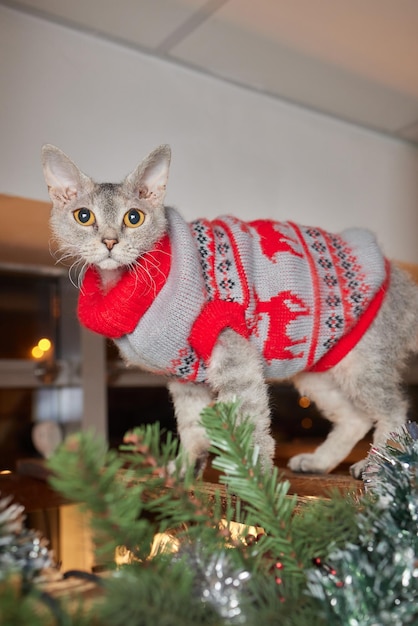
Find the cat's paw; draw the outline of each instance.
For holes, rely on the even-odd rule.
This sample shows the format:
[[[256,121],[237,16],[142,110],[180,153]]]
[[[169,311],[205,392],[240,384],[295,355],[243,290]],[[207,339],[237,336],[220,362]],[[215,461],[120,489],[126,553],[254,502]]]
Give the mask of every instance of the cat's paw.
[[[313,453],[304,453],[293,456],[288,462],[288,466],[293,472],[304,473],[326,473],[328,469],[321,460]]]
[[[360,461],[355,463],[356,464],[351,465],[349,469],[350,473],[355,479],[362,480],[363,472],[365,468],[367,463],[367,459],[364,459]]]
[[[205,469],[208,457],[207,450],[199,454],[192,457],[188,456],[186,457],[184,453],[180,453],[176,459],[169,462],[167,466],[167,471],[171,476],[176,475],[183,479],[191,467],[195,478],[202,476]]]
[[[196,478],[202,476],[204,471],[205,470],[208,458],[208,453],[209,452],[205,451],[199,455],[195,458],[193,467],[194,475]]]

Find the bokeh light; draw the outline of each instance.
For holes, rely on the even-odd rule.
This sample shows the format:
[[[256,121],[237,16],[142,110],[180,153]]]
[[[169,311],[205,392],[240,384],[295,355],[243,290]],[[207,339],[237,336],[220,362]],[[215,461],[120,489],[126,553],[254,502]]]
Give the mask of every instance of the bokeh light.
[[[37,345],[31,349],[31,355],[33,358],[38,360],[44,357],[45,353],[49,352],[52,348],[52,343],[49,339],[44,337],[39,340]]]

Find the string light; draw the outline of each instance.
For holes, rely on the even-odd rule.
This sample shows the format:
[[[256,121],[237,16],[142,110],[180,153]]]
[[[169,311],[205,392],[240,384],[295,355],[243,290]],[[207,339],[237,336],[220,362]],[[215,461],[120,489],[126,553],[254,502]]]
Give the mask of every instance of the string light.
[[[37,345],[32,348],[31,353],[33,358],[38,360],[43,358],[45,354],[51,350],[52,346],[52,342],[47,338],[44,337],[39,340]]]
[[[312,418],[306,417],[301,420],[301,424],[302,428],[308,430],[312,428],[313,424]]]
[[[51,341],[47,338],[41,338],[38,343],[38,347],[44,352],[46,352],[50,350],[52,346],[52,345]]]
[[[32,357],[36,359],[41,359],[44,355],[44,351],[40,349],[38,345],[32,348],[31,353]]]
[[[304,395],[299,398],[298,403],[300,407],[305,409],[310,407],[311,403],[310,398],[307,396]]]

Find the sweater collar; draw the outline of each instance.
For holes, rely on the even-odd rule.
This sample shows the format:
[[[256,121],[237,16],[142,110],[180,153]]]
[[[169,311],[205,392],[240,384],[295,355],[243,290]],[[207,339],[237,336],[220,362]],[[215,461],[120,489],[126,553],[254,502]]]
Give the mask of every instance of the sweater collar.
[[[134,330],[140,319],[151,305],[166,282],[170,271],[171,263],[171,246],[169,236],[165,235],[155,246],[153,250],[146,253],[138,259],[134,268],[126,270],[115,286],[107,293],[103,293],[99,272],[92,266],[88,268],[83,279],[78,302],[78,316],[81,323],[92,331],[114,339],[130,333]]]

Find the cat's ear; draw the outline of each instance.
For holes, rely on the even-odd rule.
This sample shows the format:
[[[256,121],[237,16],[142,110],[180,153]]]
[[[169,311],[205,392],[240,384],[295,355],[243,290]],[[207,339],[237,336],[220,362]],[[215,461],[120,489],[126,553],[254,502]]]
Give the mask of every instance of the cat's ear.
[[[126,177],[125,184],[131,188],[139,197],[148,201],[154,207],[163,206],[165,195],[171,157],[171,148],[167,145],[161,145],[147,156],[144,161],[130,174]]]
[[[92,183],[91,179],[82,173],[66,154],[56,147],[50,144],[45,144],[42,149],[42,160],[44,175],[50,197],[54,204],[63,207],[74,199]]]

